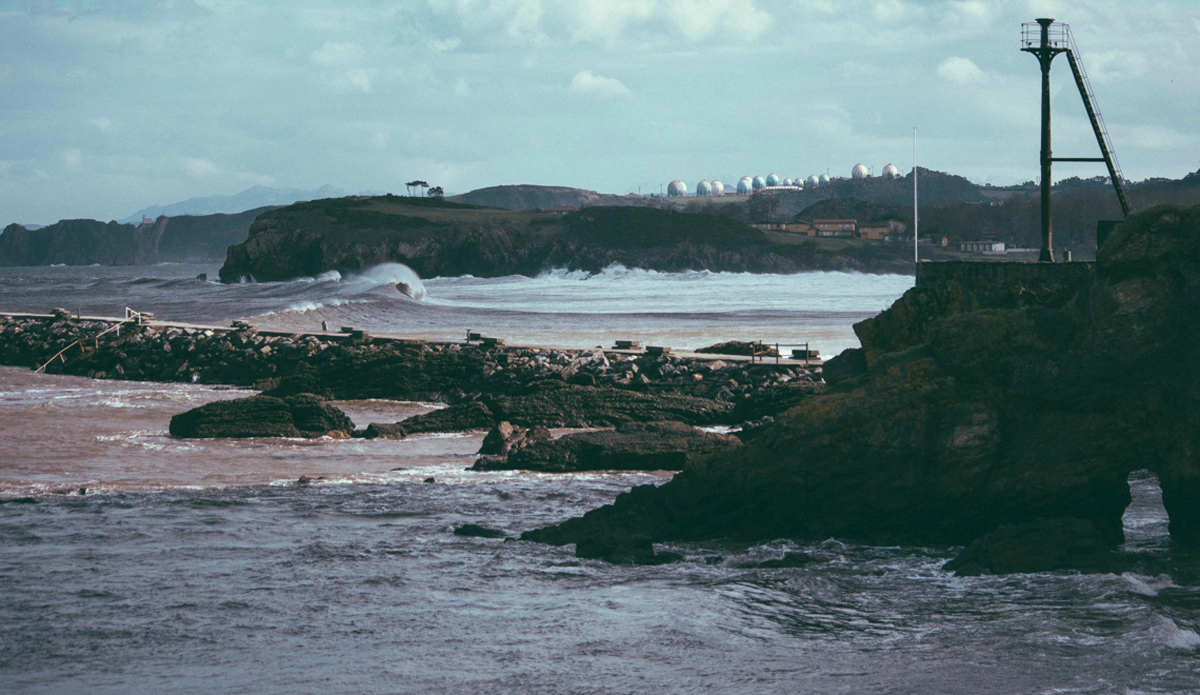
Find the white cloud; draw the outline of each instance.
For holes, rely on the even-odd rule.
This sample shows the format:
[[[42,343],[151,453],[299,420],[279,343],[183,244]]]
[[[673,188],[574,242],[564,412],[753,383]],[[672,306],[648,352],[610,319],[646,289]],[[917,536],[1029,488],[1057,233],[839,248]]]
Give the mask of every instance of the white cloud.
[[[456,49],[461,43],[461,39],[457,38],[449,38],[451,39],[433,40],[430,42],[430,46],[433,51],[440,54],[450,52]]]
[[[456,97],[464,98],[470,96],[471,92],[469,85],[464,79],[458,79],[454,85],[453,92]]]
[[[1131,135],[1130,140],[1134,146],[1157,150],[1175,150],[1181,148],[1193,147],[1200,139],[1196,135],[1183,133],[1167,127],[1152,125],[1145,125],[1123,129]]]
[[[88,123],[99,131],[106,132],[111,131],[113,127],[113,122],[111,119],[104,117],[89,119]]]
[[[1147,60],[1145,55],[1139,52],[1120,50],[1110,50],[1101,52],[1084,54],[1083,59],[1089,78],[1096,82],[1110,82],[1140,78],[1145,74],[1147,67]]]
[[[937,74],[944,79],[960,84],[969,84],[981,82],[984,77],[983,71],[970,59],[955,56],[946,59],[937,66]]]
[[[78,172],[83,170],[83,156],[81,150],[77,149],[66,149],[59,154],[64,168],[69,171]]]
[[[603,99],[613,99],[630,97],[632,94],[628,88],[617,79],[595,75],[589,71],[581,71],[572,78],[569,88],[571,92],[578,95]]]
[[[201,158],[183,158],[181,162],[182,167],[186,173],[195,178],[201,178],[217,174],[220,168],[217,164],[209,160]]]
[[[378,71],[364,66],[366,52],[360,45],[350,42],[327,42],[309,56],[313,64],[327,69],[331,84],[338,92],[357,91],[368,93],[372,92],[372,76]]]
[[[311,54],[310,58],[313,64],[323,67],[341,68],[348,67],[357,67],[363,62],[365,55],[364,49],[359,45],[349,42],[327,42]]]

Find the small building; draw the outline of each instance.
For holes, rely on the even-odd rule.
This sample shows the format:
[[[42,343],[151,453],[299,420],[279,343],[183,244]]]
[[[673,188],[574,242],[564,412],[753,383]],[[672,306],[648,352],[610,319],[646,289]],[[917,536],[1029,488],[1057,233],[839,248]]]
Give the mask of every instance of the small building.
[[[805,222],[789,222],[787,223],[758,223],[750,225],[755,228],[764,231],[771,231],[798,234],[803,234],[809,236],[816,236],[816,230],[813,225]]]
[[[901,236],[905,234],[907,230],[907,226],[903,223],[896,220],[890,220],[883,222],[862,224],[858,226],[857,232],[859,238],[872,240],[884,240],[891,236]]]
[[[556,206],[554,207],[545,208],[543,211],[563,215],[578,211],[579,207],[569,206]]]
[[[816,236],[821,237],[848,237],[855,236],[857,228],[857,219],[824,219],[822,220],[813,220],[812,224],[816,231]]]
[[[1006,250],[1006,243],[994,241],[964,241],[959,243],[959,250],[963,252],[982,253],[1004,253]]]

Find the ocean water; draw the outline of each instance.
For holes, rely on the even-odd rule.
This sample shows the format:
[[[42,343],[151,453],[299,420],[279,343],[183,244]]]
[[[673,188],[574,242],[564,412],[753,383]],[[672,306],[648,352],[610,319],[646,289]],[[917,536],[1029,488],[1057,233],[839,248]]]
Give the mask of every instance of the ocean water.
[[[836,541],[666,544],[686,560],[658,567],[627,567],[574,558],[571,548],[455,536],[452,528],[470,522],[516,534],[594,509],[634,485],[668,481],[666,473],[548,474],[468,471],[482,434],[422,435],[403,440],[173,440],[165,433],[171,415],[212,400],[245,396],[246,391],[208,386],[89,380],[2,367],[0,382],[0,692],[65,693],[1200,693],[1200,557],[1170,545],[1157,482],[1147,473],[1130,477],[1135,500],[1125,515],[1127,548],[1171,569],[1146,573],[955,578],[939,569],[955,549],[859,546]],[[164,266],[146,269],[11,269],[0,271],[0,308],[12,311],[77,305],[87,313],[110,313],[126,304],[174,319],[215,322],[248,316],[298,328],[318,315],[385,331],[457,338],[461,327],[535,340],[541,328],[558,343],[588,345],[609,331],[642,328],[685,348],[738,336],[791,341],[822,332],[850,343],[848,324],[894,301],[911,279],[833,274],[775,277],[710,274],[658,274],[612,269],[599,278],[558,273],[535,279],[430,279],[421,302],[399,296],[389,281],[403,269],[377,268],[375,277],[222,286],[191,280],[200,268]],[[428,411],[433,404],[362,401],[339,403],[359,426]],[[816,561],[795,569],[756,569],[745,566],[800,549]]]
[[[505,338],[509,343],[579,347],[608,346],[621,337],[688,350],[732,339],[787,344],[809,343],[825,356],[859,345],[850,326],[883,310],[914,284],[911,276],[824,272],[784,275],[697,272],[669,273],[612,267],[597,275],[558,271],[535,278],[516,276],[486,279],[474,277],[419,279],[405,265],[389,264],[344,277],[335,272],[289,282],[226,284],[196,279],[202,272],[215,279],[218,266],[164,264],[150,267],[117,267],[0,268],[0,310],[45,312],[53,306],[82,311],[86,315],[122,315],[126,306],[170,320],[215,323],[248,318],[259,327],[295,330],[319,330],[323,320],[333,331],[347,324],[374,332],[443,340],[461,340],[469,330]],[[403,295],[394,285],[404,281],[424,296],[419,300]]]

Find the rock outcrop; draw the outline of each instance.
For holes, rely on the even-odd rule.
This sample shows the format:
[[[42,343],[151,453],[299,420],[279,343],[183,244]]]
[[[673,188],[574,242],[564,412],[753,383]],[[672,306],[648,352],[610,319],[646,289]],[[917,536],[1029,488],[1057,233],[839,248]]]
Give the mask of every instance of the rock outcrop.
[[[736,452],[699,460],[663,487],[641,486],[583,517],[524,534],[524,538],[562,545],[617,531],[647,534],[653,541],[734,538],[846,539],[884,543],[964,544],[1003,526],[1066,516],[1091,523],[1105,544],[1122,539],[1121,515],[1130,500],[1127,475],[1143,467],[1158,473],[1174,541],[1200,543],[1200,362],[1200,208],[1159,207],[1130,218],[1101,248],[1096,264],[956,264],[922,269],[917,286],[878,318],[856,327],[863,342],[865,369],[777,417],[775,424]]]
[[[642,423],[630,422],[619,425],[616,429],[569,434],[556,439],[538,441],[509,452],[506,457],[484,456],[474,465],[473,470],[530,470],[544,472],[565,472],[607,470],[681,470],[690,461],[719,452],[724,452],[742,445],[741,441],[733,436],[702,431],[680,422],[660,421]]]
[[[912,272],[911,257],[898,245],[852,240],[834,247],[813,240],[768,234],[730,216],[643,207],[589,207],[563,215],[554,212],[496,210],[435,198],[370,197],[353,197],[300,203],[261,215],[251,228],[245,242],[230,247],[219,277],[226,283],[251,278],[263,281],[312,276],[331,270],[354,272],[386,262],[403,262],[422,277],[472,275],[486,278],[517,274],[531,276],[557,268],[598,272],[613,264],[664,271],[704,270],[737,272],[790,273],[811,269],[875,272]]]
[[[314,437],[329,436],[348,438],[353,428],[351,420],[341,411],[309,393],[281,398],[260,395],[236,400],[209,403],[172,417],[168,431],[172,436],[182,438]]]
[[[1076,570],[1095,573],[1120,572],[1121,558],[1100,534],[1092,522],[1073,518],[1039,519],[1019,525],[1006,525],[975,540],[943,567],[959,576],[1043,572],[1062,570]]]
[[[209,261],[225,257],[227,246],[245,241],[252,223],[258,215],[273,208],[267,207],[234,214],[169,217],[161,216],[151,222],[134,225],[85,219],[65,220],[38,229],[28,229],[16,224],[9,225],[0,236],[0,266],[30,266],[55,264],[78,265],[139,265],[169,262]]]

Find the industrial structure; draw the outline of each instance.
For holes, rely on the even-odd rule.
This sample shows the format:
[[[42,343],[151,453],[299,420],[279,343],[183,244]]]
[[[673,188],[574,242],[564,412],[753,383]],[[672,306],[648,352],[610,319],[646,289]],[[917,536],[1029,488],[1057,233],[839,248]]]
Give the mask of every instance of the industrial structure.
[[[790,190],[804,190],[830,185],[833,179],[827,174],[811,175],[806,178],[785,178],[772,173],[764,177],[760,175],[741,177],[736,186],[729,191],[730,195],[745,196],[760,192],[782,192]],[[726,186],[717,180],[701,180],[696,184],[695,197],[718,197],[726,195]],[[689,195],[687,185],[681,180],[675,180],[668,183],[667,195],[673,197]],[[852,179],[858,180],[871,178],[871,170],[860,162],[852,168],[850,174]],[[902,178],[896,166],[890,163],[882,169],[881,178],[890,180]]]
[[[1095,97],[1079,56],[1078,50],[1068,25],[1064,23],[1057,23],[1051,18],[1038,18],[1035,23],[1022,23],[1021,50],[1032,54],[1039,59],[1042,74],[1041,125],[1041,219],[1042,245],[1039,261],[1053,262],[1051,185],[1052,187],[1052,162],[1102,162],[1106,164],[1123,216],[1127,217],[1130,210],[1123,188],[1123,176],[1117,163],[1105,124],[1095,104]],[[1065,53],[1101,151],[1101,157],[1053,157],[1051,147],[1050,72],[1052,60],[1061,53]]]

